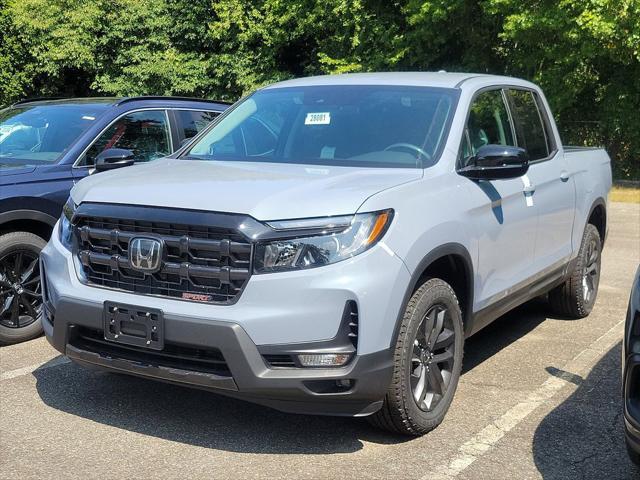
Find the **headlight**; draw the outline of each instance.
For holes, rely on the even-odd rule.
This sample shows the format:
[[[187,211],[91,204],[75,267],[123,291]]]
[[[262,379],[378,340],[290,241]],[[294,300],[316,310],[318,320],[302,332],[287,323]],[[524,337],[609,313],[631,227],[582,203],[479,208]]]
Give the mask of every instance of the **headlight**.
[[[393,210],[377,211],[330,219],[310,219],[274,222],[268,224],[283,234],[288,230],[295,232],[296,238],[277,240],[266,243],[261,243],[256,246],[254,268],[255,273],[264,273],[311,268],[334,263],[347,259],[363,252],[377,243],[382,237],[388,228],[393,216]],[[308,236],[300,236],[305,229],[313,230],[316,234]]]
[[[63,209],[59,224],[59,239],[63,246],[64,246],[71,251],[72,239],[72,226],[71,221],[73,216],[75,212],[76,206],[71,198],[69,198],[63,208]]]

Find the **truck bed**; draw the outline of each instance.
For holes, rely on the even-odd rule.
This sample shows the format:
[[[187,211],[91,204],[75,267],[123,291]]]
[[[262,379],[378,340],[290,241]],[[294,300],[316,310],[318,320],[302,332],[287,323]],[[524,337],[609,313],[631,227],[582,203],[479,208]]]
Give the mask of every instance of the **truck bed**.
[[[604,149],[604,147],[597,147],[577,146],[563,145],[563,150],[564,148],[565,153],[580,152],[587,151],[591,151]]]

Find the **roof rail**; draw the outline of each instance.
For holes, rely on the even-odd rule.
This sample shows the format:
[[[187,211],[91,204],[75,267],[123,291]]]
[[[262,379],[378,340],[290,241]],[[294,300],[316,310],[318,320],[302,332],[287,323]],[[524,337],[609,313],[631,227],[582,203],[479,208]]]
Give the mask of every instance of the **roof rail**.
[[[192,97],[176,96],[135,96],[133,97],[126,97],[122,99],[115,103],[115,105],[121,105],[128,102],[142,100],[169,100],[192,101],[231,105],[233,102],[222,101],[218,100],[206,99]]]
[[[59,100],[61,100],[66,99],[70,97],[53,96],[49,97],[33,97],[20,100],[12,104],[11,106],[21,105],[22,104],[40,101]]]

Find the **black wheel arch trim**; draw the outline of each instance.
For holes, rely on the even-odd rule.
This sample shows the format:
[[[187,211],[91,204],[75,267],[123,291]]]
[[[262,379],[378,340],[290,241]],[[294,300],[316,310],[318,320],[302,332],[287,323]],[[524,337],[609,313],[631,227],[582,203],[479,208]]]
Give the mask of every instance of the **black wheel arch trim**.
[[[14,210],[0,213],[0,227],[4,224],[12,221],[21,220],[37,221],[48,225],[53,228],[58,219],[46,213],[40,211],[27,209],[21,209],[19,210]]]
[[[597,197],[593,202],[591,206],[588,214],[586,220],[583,230],[583,233],[589,223],[589,220],[593,214],[596,208],[602,207],[604,215],[603,219],[604,225],[603,223],[604,236],[602,234],[601,243],[603,247],[605,242],[607,231],[608,231],[607,224],[608,215],[607,210],[607,205],[605,200],[601,197]]]
[[[397,340],[403,316],[410,299],[418,286],[418,282],[426,270],[438,260],[448,256],[456,256],[463,259],[462,263],[465,270],[466,284],[466,296],[464,305],[461,305],[463,317],[465,336],[468,336],[472,330],[473,316],[474,280],[473,264],[469,253],[466,247],[458,243],[446,243],[435,248],[423,257],[411,275],[410,281],[405,293],[401,307],[397,315],[390,347],[394,346]]]

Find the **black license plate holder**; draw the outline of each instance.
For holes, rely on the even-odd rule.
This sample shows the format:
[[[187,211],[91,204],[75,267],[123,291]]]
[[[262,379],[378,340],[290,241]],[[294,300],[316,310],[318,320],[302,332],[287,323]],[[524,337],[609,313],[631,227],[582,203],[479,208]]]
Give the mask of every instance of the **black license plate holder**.
[[[164,316],[161,310],[132,305],[122,304],[111,302],[104,302],[103,318],[104,322],[104,336],[106,340],[124,344],[158,350],[162,350],[164,346]]]

